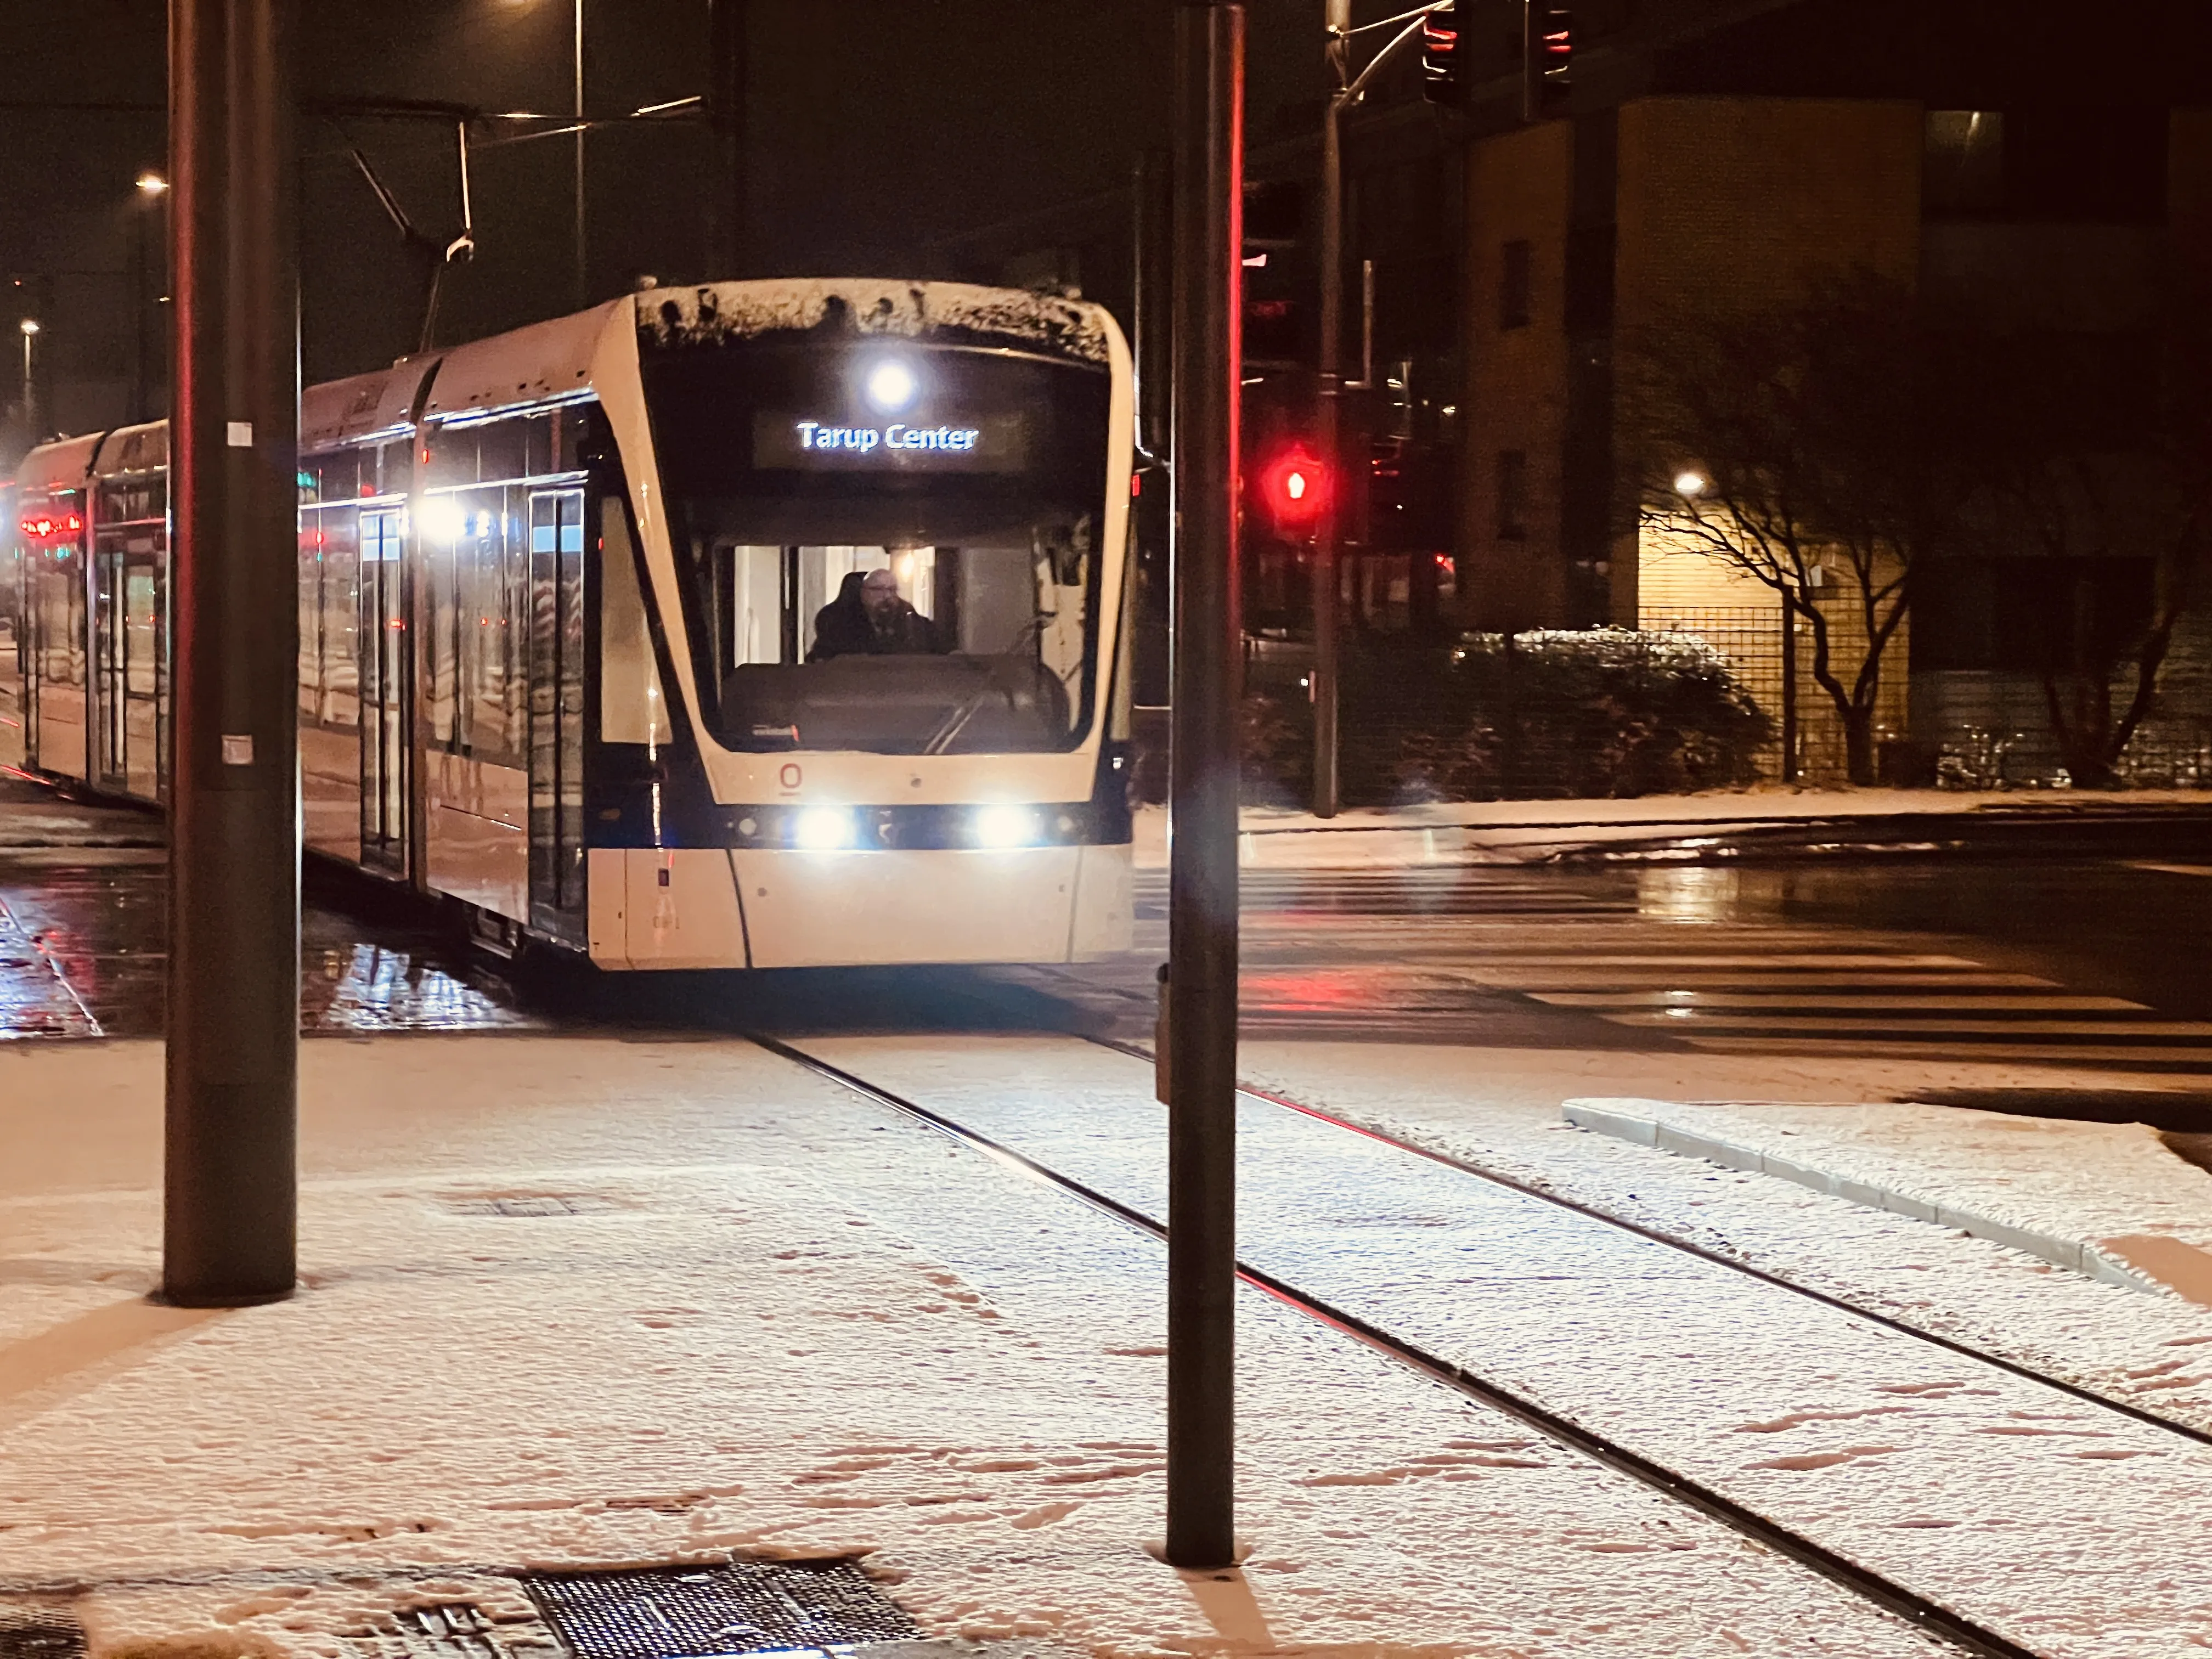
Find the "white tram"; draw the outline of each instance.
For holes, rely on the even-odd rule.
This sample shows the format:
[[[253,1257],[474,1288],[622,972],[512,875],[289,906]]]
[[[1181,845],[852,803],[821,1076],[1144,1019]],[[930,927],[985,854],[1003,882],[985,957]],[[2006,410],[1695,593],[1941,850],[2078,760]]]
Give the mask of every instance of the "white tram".
[[[1132,920],[1127,763],[1132,382],[1127,344],[1108,313],[1087,303],[958,285],[830,281],[664,289],[307,392],[301,428],[298,699],[305,846],[460,904],[494,947],[543,940],[615,969],[1079,960],[1127,948]],[[100,792],[159,802],[167,786],[167,432],[161,423],[53,441],[25,459],[0,559],[0,762]],[[901,599],[880,612],[861,609],[866,573],[890,569]]]

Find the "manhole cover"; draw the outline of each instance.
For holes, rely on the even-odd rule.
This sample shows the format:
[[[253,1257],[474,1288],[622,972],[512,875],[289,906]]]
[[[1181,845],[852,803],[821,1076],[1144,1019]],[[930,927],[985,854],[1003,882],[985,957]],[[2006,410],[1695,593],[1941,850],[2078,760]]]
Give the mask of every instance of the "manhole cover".
[[[522,1582],[554,1629],[580,1659],[702,1659],[915,1639],[921,1632],[849,1559],[816,1561],[738,1561],[726,1565],[526,1577]]]
[[[0,1659],[84,1659],[86,1650],[83,1632],[75,1620],[57,1609],[0,1604]]]

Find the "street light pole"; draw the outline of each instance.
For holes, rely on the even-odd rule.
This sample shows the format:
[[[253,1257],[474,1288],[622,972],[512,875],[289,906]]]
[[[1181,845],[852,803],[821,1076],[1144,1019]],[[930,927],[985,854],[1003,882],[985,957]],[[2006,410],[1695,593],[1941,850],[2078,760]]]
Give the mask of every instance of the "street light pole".
[[[136,423],[150,419],[153,358],[157,349],[151,330],[152,315],[158,304],[149,300],[147,284],[153,262],[152,249],[153,225],[168,189],[167,181],[159,174],[147,170],[135,180],[138,195],[133,221],[131,289],[134,313],[134,367],[131,418]]]
[[[42,326],[36,319],[24,318],[20,324],[23,346],[22,405],[28,441],[34,447],[39,441],[33,373],[35,340]]]
[[[575,304],[580,310],[588,304],[589,291],[586,239],[586,135],[585,120],[585,0],[573,0],[573,112],[575,129],[574,134],[574,276]]]
[[[1165,1559],[1181,1569],[1214,1569],[1233,1564],[1236,1068],[1237,999],[1240,629],[1237,547],[1245,11],[1242,0],[1179,0],[1176,11],[1174,206],[1174,590],[1170,913],[1168,1439]]]
[[[744,149],[747,61],[746,0],[708,0],[709,57],[706,103],[714,156],[707,218],[708,277],[720,279],[738,275],[746,229]]]
[[[1340,438],[1341,348],[1344,258],[1341,119],[1346,103],[1351,0],[1325,0],[1329,87],[1324,106],[1322,149],[1318,394],[1315,441],[1326,478],[1310,553],[1310,590],[1316,643],[1310,679],[1314,741],[1311,810],[1317,817],[1332,818],[1340,810],[1338,544],[1345,477]]]
[[[170,0],[171,137],[176,372],[172,426],[173,740],[167,1035],[167,1119],[162,1297],[182,1306],[240,1306],[290,1296],[296,1270],[296,1110],[300,868],[295,705],[297,464],[299,391],[293,0]]]
[[[1422,32],[1423,16],[1419,12],[1354,76],[1350,72],[1351,0],[1324,0],[1329,89],[1323,105],[1318,366],[1315,441],[1328,478],[1316,520],[1310,562],[1316,650],[1310,679],[1314,724],[1312,810],[1316,817],[1331,818],[1340,810],[1340,580],[1338,555],[1347,482],[1340,434],[1344,243],[1341,127],[1343,114],[1360,103],[1369,80]],[[1371,319],[1371,289],[1366,301]]]

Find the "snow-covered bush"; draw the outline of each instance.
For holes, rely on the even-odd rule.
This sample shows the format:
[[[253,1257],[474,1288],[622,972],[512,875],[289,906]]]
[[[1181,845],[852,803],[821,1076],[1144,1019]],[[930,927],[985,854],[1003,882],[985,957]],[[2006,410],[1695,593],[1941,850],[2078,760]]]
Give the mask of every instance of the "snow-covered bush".
[[[1771,726],[1721,653],[1695,635],[1605,629],[1467,635],[1452,655],[1443,720],[1401,744],[1397,780],[1404,788],[1455,800],[1531,796],[1614,797],[1678,792],[1748,783],[1757,776],[1757,752],[1771,739]]]

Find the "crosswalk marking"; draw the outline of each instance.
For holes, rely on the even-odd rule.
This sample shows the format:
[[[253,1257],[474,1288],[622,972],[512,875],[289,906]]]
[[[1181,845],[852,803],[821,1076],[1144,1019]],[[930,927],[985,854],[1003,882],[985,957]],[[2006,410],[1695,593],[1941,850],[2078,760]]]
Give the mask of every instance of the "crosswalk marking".
[[[2089,1064],[2154,1064],[2169,1068],[2212,1066],[2212,1047],[2164,1044],[2013,1043],[1975,1042],[1938,1051],[1944,1059],[1956,1060],[2008,1060]],[[1692,1048],[1718,1053],[1835,1055],[1870,1059],[1929,1060],[1932,1045],[1929,1041],[1907,1042],[1841,1036],[1740,1037],[1689,1036],[1682,1039]],[[1942,1030],[1932,1030],[1930,1038],[1942,1037]]]
[[[1241,877],[1245,963],[1242,1021],[1249,1032],[1391,1041],[1608,1045],[1735,1054],[2039,1062],[2212,1070],[2212,1021],[2172,1018],[2121,995],[2092,994],[1923,933],[1820,925],[1755,911],[1670,913],[1634,881],[1474,869],[1316,872],[1246,869]],[[1139,876],[1139,937],[1150,951],[1164,945],[1164,872]],[[2173,873],[2212,874],[2212,865],[2174,865]],[[1150,1003],[1149,983],[1127,993],[1128,1004]]]
[[[2142,1004],[2118,998],[2098,996],[1984,994],[1856,995],[1666,990],[1619,992],[1532,992],[1535,1000],[1557,1006],[1589,1008],[1681,1007],[1688,1009],[1857,1008],[1905,1012],[1974,1011],[2066,1012],[2144,1011]]]
[[[2047,1036],[2212,1037],[2212,1021],[2135,1021],[1948,1019],[1924,1025],[1900,1024],[1897,1019],[1815,1014],[1742,1014],[1684,1008],[1661,1012],[1610,1013],[1602,1017],[1621,1025],[1680,1030],[1732,1029],[1748,1030],[1854,1031],[1899,1033],[1924,1029],[1933,1035],[2017,1035]]]

